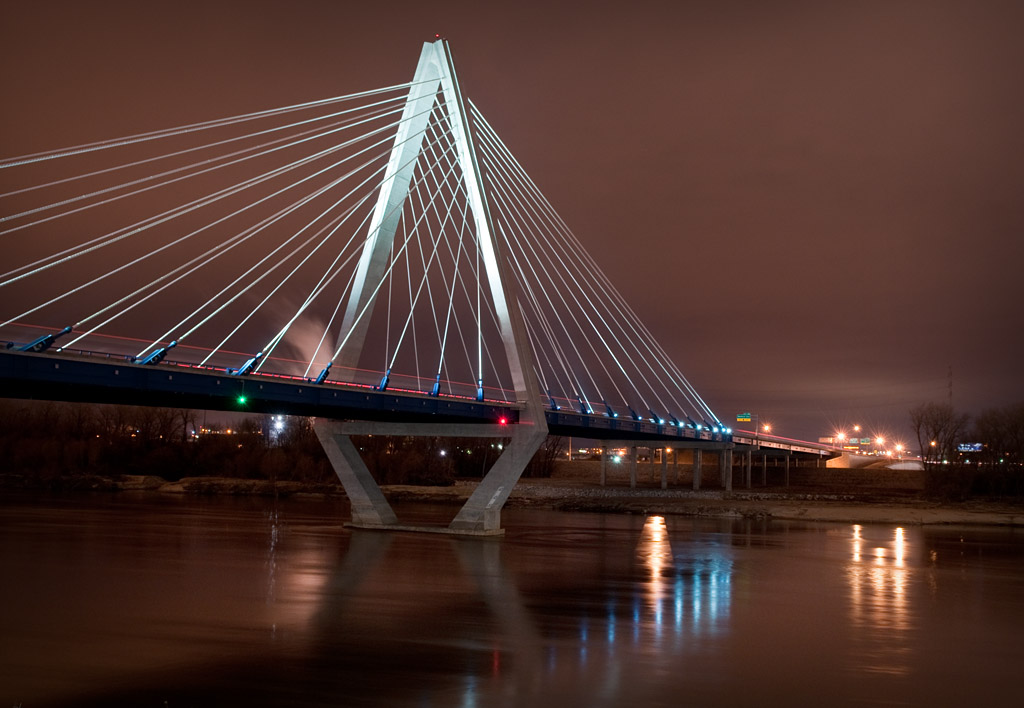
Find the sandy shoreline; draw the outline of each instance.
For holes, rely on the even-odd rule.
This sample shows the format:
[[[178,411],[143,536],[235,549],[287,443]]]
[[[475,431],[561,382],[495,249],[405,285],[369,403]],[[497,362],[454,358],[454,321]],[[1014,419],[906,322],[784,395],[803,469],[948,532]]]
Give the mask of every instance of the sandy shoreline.
[[[650,485],[633,488],[621,485],[603,486],[581,478],[523,479],[516,485],[505,508],[528,507],[574,512],[677,515],[716,518],[745,518],[860,523],[1024,526],[1024,500],[973,499],[963,502],[942,502],[917,495],[858,490],[844,491],[775,488],[726,492],[714,489],[697,491],[675,486],[664,490]],[[9,490],[43,491],[142,492],[149,494],[174,494],[287,497],[310,499],[345,498],[340,485],[225,478],[194,477],[172,482],[150,476],[111,478],[71,478],[41,488],[23,479],[0,474],[0,487]],[[477,480],[459,480],[454,486],[442,487],[385,484],[381,489],[391,502],[460,504],[475,490]]]
[[[613,487],[577,483],[573,480],[522,480],[512,492],[506,507],[534,507],[568,511],[676,515],[725,518],[750,518],[857,523],[934,524],[1024,526],[1024,504],[989,500],[974,500],[958,503],[945,503],[913,496],[772,491],[764,492],[725,492],[713,490],[695,492],[690,490]],[[423,487],[400,485],[384,486],[383,490],[389,500],[457,503],[469,497],[476,483],[461,481],[452,487]]]

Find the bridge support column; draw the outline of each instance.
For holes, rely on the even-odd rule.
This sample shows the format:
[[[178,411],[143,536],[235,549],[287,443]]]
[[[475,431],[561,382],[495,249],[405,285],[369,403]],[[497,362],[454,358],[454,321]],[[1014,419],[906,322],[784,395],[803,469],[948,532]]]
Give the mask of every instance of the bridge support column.
[[[751,488],[752,482],[752,451],[749,450],[745,452],[744,459],[744,478],[745,486],[747,489]]]
[[[498,459],[448,527],[453,530],[479,532],[497,532],[500,528],[500,511],[526,467],[547,436],[547,426],[518,425],[513,427],[511,439]]]
[[[702,449],[696,448],[692,450],[693,458],[693,490],[699,490],[701,486],[702,466]]]
[[[662,448],[661,455],[661,489],[667,489],[667,457],[668,453],[667,448]]]
[[[350,501],[352,518],[354,524],[370,526],[384,526],[397,524],[397,518],[378,485],[370,473],[348,435],[341,432],[341,424],[317,417],[314,424],[314,431],[324,450]]]
[[[447,528],[447,532],[468,535],[494,535],[500,533],[500,511],[525,468],[547,436],[547,425],[519,424],[514,426],[470,424],[392,423],[361,421],[334,421],[317,418],[314,429],[351,501],[353,526],[439,531],[435,528],[401,526],[378,485],[370,474],[350,439],[350,435],[382,435],[436,437],[498,437],[511,439],[501,454]]]
[[[635,446],[630,447],[630,488],[635,488],[637,483],[638,448]]]
[[[600,481],[600,486],[606,486],[607,472],[607,464],[608,450],[607,446],[602,446],[601,451]]]
[[[673,478],[673,484],[678,485],[679,481],[679,476],[678,455],[679,449],[674,447],[672,451],[673,459],[673,469],[674,473]]]
[[[733,487],[733,469],[732,450],[726,449],[720,452],[720,475],[723,480],[724,491],[731,492]]]
[[[789,488],[790,482],[790,461],[791,455],[786,453],[785,458],[785,486]]]
[[[767,454],[763,452],[762,457],[762,463],[761,467],[762,475],[762,487],[766,487],[767,467]]]

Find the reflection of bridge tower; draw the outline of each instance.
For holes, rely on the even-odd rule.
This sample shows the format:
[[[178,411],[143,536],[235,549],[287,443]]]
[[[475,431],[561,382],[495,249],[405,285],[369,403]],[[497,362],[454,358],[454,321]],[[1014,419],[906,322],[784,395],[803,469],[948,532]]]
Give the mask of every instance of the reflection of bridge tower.
[[[476,233],[476,239],[518,404],[522,409],[516,425],[387,424],[377,423],[364,426],[318,420],[316,431],[352,503],[353,524],[364,526],[394,526],[398,521],[349,437],[353,433],[411,436],[511,437],[510,442],[450,525],[452,532],[492,533],[500,530],[500,511],[527,464],[547,436],[547,426],[532,353],[509,265],[495,233],[451,53],[445,39],[424,45],[405,106],[354,279],[341,331],[347,333],[339,349],[342,371],[354,371],[358,365],[375,299],[386,267],[419,154],[423,150],[427,127],[437,101],[442,98],[455,149],[455,161],[461,171]]]

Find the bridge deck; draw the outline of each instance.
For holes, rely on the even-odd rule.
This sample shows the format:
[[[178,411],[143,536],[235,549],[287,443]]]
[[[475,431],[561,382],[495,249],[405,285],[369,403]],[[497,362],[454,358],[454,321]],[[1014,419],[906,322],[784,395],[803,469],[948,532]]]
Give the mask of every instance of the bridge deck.
[[[0,350],[0,396],[11,398],[72,401],[189,408],[234,412],[313,416],[337,419],[424,423],[518,423],[521,408],[518,404],[394,390],[380,391],[365,385],[330,382],[316,384],[302,378],[264,374],[237,376],[221,371],[164,363],[158,366],[143,366],[118,358],[86,357],[61,353],[29,353]],[[550,434],[592,439],[716,446],[729,442],[729,434],[640,420],[625,419],[561,410],[545,411]]]

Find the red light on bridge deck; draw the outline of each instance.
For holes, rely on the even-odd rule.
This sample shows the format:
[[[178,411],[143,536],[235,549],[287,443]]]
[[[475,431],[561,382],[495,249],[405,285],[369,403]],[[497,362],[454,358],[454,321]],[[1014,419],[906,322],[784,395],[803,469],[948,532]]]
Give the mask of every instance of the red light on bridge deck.
[[[501,425],[505,425],[508,423],[508,419],[504,416],[499,419],[499,424]]]

